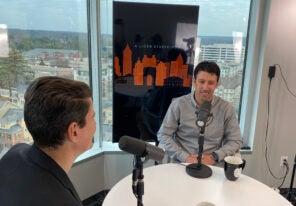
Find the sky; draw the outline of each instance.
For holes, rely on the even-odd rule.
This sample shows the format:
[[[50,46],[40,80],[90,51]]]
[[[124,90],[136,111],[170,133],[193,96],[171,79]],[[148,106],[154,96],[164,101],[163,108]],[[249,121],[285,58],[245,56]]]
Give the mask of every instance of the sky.
[[[4,0],[0,0],[0,24],[6,24],[8,28],[58,31],[87,32],[86,15],[86,0]],[[247,28],[249,11],[249,0],[161,0],[149,0],[150,3],[170,3],[190,5],[199,5],[198,34],[203,35],[214,36],[218,34],[221,36],[231,36],[233,31],[243,32],[245,37]],[[98,0],[101,5],[100,15],[101,17],[101,32],[111,34],[112,32],[112,0]],[[130,0],[130,2],[139,2],[139,1]],[[141,2],[148,2],[148,0],[142,0]]]
[[[87,30],[86,19],[86,1],[84,0],[18,0],[0,0],[0,24],[7,24],[7,28],[27,29],[38,30],[63,31],[84,32],[88,31]]]
[[[169,3],[189,5],[199,5],[198,33],[199,36],[232,36],[232,32],[242,32],[246,36],[248,21],[249,14],[250,0],[141,0],[141,2],[160,3]],[[112,0],[100,0],[101,4],[101,16],[103,19],[101,23],[101,27],[108,33],[112,33],[112,24],[108,23],[112,17],[112,12],[110,12],[112,7]],[[139,2],[139,0],[127,0],[130,2]],[[118,1],[128,1],[126,0],[115,0]]]

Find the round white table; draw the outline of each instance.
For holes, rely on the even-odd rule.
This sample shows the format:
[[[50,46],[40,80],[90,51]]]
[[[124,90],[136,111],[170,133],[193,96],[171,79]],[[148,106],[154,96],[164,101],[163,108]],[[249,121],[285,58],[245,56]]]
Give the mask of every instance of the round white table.
[[[184,165],[169,163],[146,168],[143,170],[144,178],[144,185],[143,206],[196,206],[201,202],[209,202],[217,206],[292,206],[292,204],[271,188],[252,178],[242,174],[237,181],[228,181],[225,177],[223,168],[215,167],[211,166],[213,172],[211,177],[203,179],[193,178],[186,173]],[[103,203],[103,206],[137,206],[137,201],[132,191],[132,175],[128,175],[128,176],[119,181],[108,193]]]

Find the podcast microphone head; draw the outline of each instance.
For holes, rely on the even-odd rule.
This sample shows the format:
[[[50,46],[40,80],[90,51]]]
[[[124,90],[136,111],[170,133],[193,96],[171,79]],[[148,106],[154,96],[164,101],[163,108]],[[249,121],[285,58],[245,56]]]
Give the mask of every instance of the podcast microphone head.
[[[164,159],[164,154],[165,154],[164,150],[156,146],[154,146],[150,144],[146,143],[146,149],[147,157],[154,160],[158,162],[162,161],[163,157]]]
[[[200,108],[197,115],[197,125],[200,127],[204,127],[207,121],[210,114],[211,108],[211,103],[208,101],[204,101],[200,107]]]
[[[201,109],[203,109],[209,112],[210,112],[211,108],[211,102],[209,101],[204,101],[201,106]]]
[[[119,148],[122,150],[134,155],[141,157],[145,157],[148,159],[152,159],[156,161],[161,161],[163,158],[165,153],[164,152],[161,148],[157,147],[145,142],[145,141],[137,139],[132,137],[126,136],[122,136],[119,141]]]
[[[138,156],[142,156],[145,154],[143,154],[146,149],[146,143],[142,141],[132,137],[128,136],[122,136],[119,141],[119,148],[122,150],[135,155]]]

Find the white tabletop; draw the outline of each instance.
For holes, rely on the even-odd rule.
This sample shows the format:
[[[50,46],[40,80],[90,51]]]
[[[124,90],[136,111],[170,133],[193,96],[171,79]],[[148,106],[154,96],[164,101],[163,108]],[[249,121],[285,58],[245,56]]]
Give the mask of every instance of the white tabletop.
[[[211,177],[204,179],[195,178],[190,176],[186,173],[184,165],[170,163],[150,167],[143,170],[144,178],[144,185],[143,206],[195,206],[201,202],[209,202],[217,206],[289,206],[293,205],[278,193],[269,187],[252,178],[242,174],[239,179],[235,181],[230,181],[225,178],[223,168],[215,167],[211,166],[213,173]],[[103,206],[137,206],[137,201],[132,191],[132,176],[128,174],[128,176],[119,181],[110,191],[103,202]]]

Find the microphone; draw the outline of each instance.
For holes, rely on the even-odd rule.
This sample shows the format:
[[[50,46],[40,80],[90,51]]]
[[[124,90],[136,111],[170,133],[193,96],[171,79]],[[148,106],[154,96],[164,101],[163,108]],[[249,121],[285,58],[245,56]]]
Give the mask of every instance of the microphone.
[[[200,131],[198,141],[199,149],[198,154],[197,163],[193,163],[186,166],[186,171],[190,176],[198,178],[207,178],[211,176],[212,174],[212,169],[206,165],[202,164],[202,157],[204,141],[205,129],[207,121],[210,115],[211,105],[212,104],[208,101],[204,101],[201,106],[198,112],[197,117],[196,123],[199,128],[200,126]]]
[[[119,141],[119,147],[120,149],[129,153],[140,157],[144,157],[155,160],[156,161],[161,161],[164,157],[164,152],[161,148],[157,147],[145,142],[146,141],[141,140],[128,136],[122,136]]]
[[[211,103],[208,101],[204,101],[201,106],[198,112],[197,116],[197,120],[196,122],[197,126],[202,127],[204,127],[206,125],[209,115],[210,117]]]

